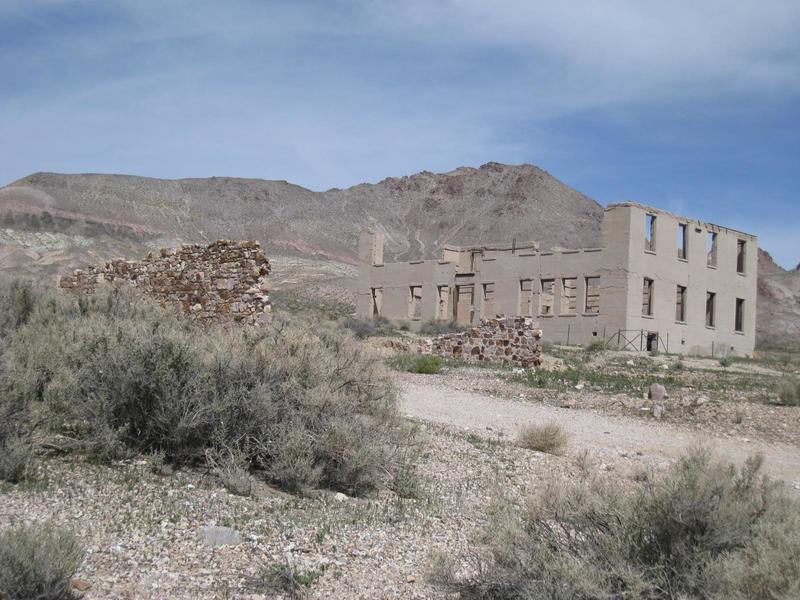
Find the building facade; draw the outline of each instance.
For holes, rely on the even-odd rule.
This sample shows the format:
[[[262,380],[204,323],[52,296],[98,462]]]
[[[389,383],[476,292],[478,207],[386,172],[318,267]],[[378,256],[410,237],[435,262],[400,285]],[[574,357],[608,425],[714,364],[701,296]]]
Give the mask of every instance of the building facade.
[[[359,241],[360,265],[356,315],[366,319],[382,317],[407,321],[415,327],[428,320],[453,320],[461,324],[476,324],[481,317],[508,316],[530,316],[538,319],[548,341],[584,345],[600,339],[622,349],[721,356],[752,354],[755,342],[757,259],[757,238],[753,235],[683,217],[635,203],[619,203],[606,208],[602,225],[602,246],[598,248],[540,250],[536,242],[473,246],[445,246],[441,259],[387,264],[383,259],[383,235],[378,232],[363,232]]]

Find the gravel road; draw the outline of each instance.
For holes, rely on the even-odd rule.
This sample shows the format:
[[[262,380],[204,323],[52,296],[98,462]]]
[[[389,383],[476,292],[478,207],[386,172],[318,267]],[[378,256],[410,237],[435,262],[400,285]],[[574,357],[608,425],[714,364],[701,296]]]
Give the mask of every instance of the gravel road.
[[[762,452],[766,458],[765,470],[773,477],[785,480],[793,490],[800,492],[800,453],[796,446],[778,443],[767,443],[755,439],[706,435],[700,436],[697,432],[653,420],[604,415],[594,411],[559,408],[520,400],[511,400],[450,388],[443,384],[431,384],[405,380],[399,382],[402,390],[402,411],[410,417],[449,425],[487,435],[496,434],[515,436],[520,427],[526,424],[553,421],[563,426],[570,438],[570,452],[574,453],[585,448],[606,464],[625,465],[627,459],[639,457],[647,464],[665,464],[674,460],[690,447],[702,444],[711,447],[719,454],[740,463],[755,452]]]

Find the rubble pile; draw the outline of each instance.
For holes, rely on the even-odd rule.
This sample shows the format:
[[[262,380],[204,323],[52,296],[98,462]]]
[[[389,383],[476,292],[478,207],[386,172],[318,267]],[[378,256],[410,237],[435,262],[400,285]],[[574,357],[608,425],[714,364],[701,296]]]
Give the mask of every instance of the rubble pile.
[[[62,277],[59,283],[61,288],[90,293],[104,282],[126,281],[163,304],[176,306],[193,318],[201,321],[234,322],[257,324],[268,322],[272,316],[266,277],[272,268],[258,241],[239,241],[219,240],[209,245],[185,244],[178,248],[163,248],[157,253],[149,253],[145,260],[135,261],[120,259],[108,262],[102,267],[94,266],[85,271],[77,270],[70,276]]]
[[[500,317],[482,320],[477,327],[473,327],[463,332],[449,333],[431,339],[423,349],[423,353],[472,362],[484,362],[503,364],[513,364],[524,368],[537,367],[541,364],[541,355],[540,340],[543,332],[532,319],[523,317]]]

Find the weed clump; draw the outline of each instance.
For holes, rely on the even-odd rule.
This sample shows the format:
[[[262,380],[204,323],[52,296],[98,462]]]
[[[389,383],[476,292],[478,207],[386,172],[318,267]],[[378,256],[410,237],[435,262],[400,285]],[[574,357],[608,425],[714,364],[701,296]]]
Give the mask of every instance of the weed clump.
[[[314,327],[277,320],[268,327],[239,329],[205,328],[165,311],[127,288],[114,288],[81,298],[46,293],[8,327],[4,341],[6,370],[0,373],[1,406],[15,406],[38,415],[46,432],[64,435],[97,460],[112,460],[138,454],[161,455],[167,464],[208,464],[228,488],[240,494],[248,491],[247,471],[257,471],[288,490],[322,486],[357,495],[382,487],[390,487],[410,441],[410,431],[398,414],[395,390],[381,364],[365,354],[363,346],[331,325]]]
[[[395,331],[391,322],[383,316],[373,320],[368,320],[353,318],[346,319],[342,324],[344,328],[352,332],[355,337],[361,339],[376,336],[387,336],[394,335]]]
[[[422,355],[409,352],[394,355],[388,360],[388,364],[396,370],[423,374],[434,374],[439,373],[443,365],[443,361],[440,357],[431,355]]]
[[[734,360],[730,357],[728,356],[724,356],[719,359],[719,365],[724,368],[726,368],[732,365]]]
[[[552,422],[539,425],[525,425],[519,432],[517,441],[519,446],[530,450],[557,455],[563,454],[568,442],[568,438],[567,434],[561,425]]]
[[[31,525],[21,525],[0,531],[0,597],[16,600],[36,598],[42,600],[64,600],[70,597],[69,582],[83,560],[84,552],[80,544],[71,532],[57,528],[48,522]]]
[[[419,334],[433,337],[449,333],[460,332],[466,329],[455,321],[448,321],[432,319],[422,324],[419,330]]]
[[[472,576],[457,577],[453,568],[439,560],[433,578],[442,585],[461,592],[461,597],[524,600],[551,598],[660,598],[664,599],[695,598],[788,598],[800,595],[800,507],[781,486],[761,475],[762,459],[751,457],[742,468],[716,461],[706,450],[693,450],[666,472],[632,482],[632,489],[602,478],[584,478],[569,484],[553,478],[545,483],[540,492],[521,507],[507,503],[496,508],[483,535],[478,540],[479,550],[466,559],[472,563]]]

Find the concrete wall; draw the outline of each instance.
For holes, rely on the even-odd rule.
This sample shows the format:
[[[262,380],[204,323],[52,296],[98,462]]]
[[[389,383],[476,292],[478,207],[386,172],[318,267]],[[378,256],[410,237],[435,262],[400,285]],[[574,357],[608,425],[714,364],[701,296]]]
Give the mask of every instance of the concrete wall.
[[[755,342],[755,320],[757,273],[757,238],[752,235],[675,215],[649,207],[631,203],[610,206],[606,212],[603,239],[628,237],[629,256],[626,268],[628,282],[627,297],[627,316],[624,330],[657,331],[662,339],[662,349],[671,352],[723,355],[752,353]],[[653,316],[643,316],[641,308],[643,281],[646,276],[654,281]],[[656,217],[655,250],[645,250],[645,226],[648,213]],[[708,265],[707,238],[709,231],[717,233],[717,266]],[[685,321],[676,321],[677,285],[686,287]],[[714,327],[706,327],[706,292],[716,293]],[[687,250],[685,259],[678,256],[678,223],[686,224]],[[734,325],[737,298],[744,300],[744,315],[743,330],[736,333]],[[737,273],[737,243],[740,239],[745,242],[745,273]]]
[[[532,316],[539,320],[548,340],[582,345],[606,338],[634,350],[647,349],[649,333],[651,346],[671,352],[724,355],[729,353],[750,354],[754,348],[757,251],[756,237],[633,203],[611,205],[606,211],[602,228],[602,248],[540,252],[537,245],[531,242],[510,246],[446,247],[441,260],[383,264],[383,237],[365,232],[359,241],[361,260],[356,314],[363,319],[374,317],[373,289],[380,291],[380,316],[411,322],[413,328],[430,319],[456,320],[467,325],[498,315]],[[586,310],[587,278],[593,278],[599,292],[599,311]],[[645,277],[653,280],[652,315],[642,315],[643,283]],[[716,293],[715,327],[705,327],[706,292]],[[710,230],[717,234],[717,265],[709,267],[705,241]],[[686,287],[685,321],[676,321],[677,285]],[[647,214],[655,216],[653,249],[645,247],[645,230]],[[553,281],[552,309],[544,312],[542,286],[548,279]],[[678,223],[686,224],[687,251],[684,259],[678,255]],[[737,297],[744,302],[743,331],[733,331]],[[745,273],[737,273],[737,241],[745,241]],[[473,300],[458,302],[458,291],[473,285]],[[420,308],[414,309],[414,296],[421,292]],[[522,280],[530,280],[529,292],[522,288]],[[440,305],[440,288],[447,304]],[[571,304],[566,294],[574,294]]]

